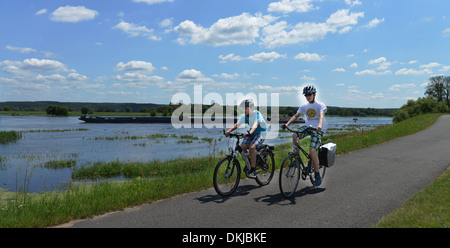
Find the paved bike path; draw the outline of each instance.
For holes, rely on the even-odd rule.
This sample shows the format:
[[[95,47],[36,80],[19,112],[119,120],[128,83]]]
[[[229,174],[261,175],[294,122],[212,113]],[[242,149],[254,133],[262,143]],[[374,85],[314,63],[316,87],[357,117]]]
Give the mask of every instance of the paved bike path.
[[[254,180],[243,179],[234,195],[228,198],[219,197],[213,188],[170,198],[85,220],[70,222],[59,227],[172,227],[195,228],[224,227],[266,227],[270,228],[285,227],[369,227],[398,207],[414,194],[423,188],[450,166],[450,114],[439,118],[437,122],[427,129],[415,134],[336,157],[335,165],[327,170],[324,182],[320,188],[312,188],[309,180],[301,182],[293,199],[287,200],[282,198],[279,189],[277,172],[269,185],[260,188]]]

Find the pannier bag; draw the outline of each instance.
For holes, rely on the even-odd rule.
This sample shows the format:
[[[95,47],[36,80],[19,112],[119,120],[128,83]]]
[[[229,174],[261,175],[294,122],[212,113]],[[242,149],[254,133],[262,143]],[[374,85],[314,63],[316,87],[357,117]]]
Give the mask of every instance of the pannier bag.
[[[319,148],[319,164],[327,167],[331,167],[334,164],[335,160],[335,156],[337,147],[336,144],[332,143],[326,143],[328,144],[321,145]]]

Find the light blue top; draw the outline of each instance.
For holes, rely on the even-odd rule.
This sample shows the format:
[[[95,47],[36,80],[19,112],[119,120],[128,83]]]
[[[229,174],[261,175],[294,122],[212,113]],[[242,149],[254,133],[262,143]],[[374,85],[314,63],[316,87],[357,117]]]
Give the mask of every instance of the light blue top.
[[[265,133],[267,130],[267,124],[262,115],[258,110],[253,110],[253,112],[251,116],[247,116],[244,114],[240,117],[238,121],[240,124],[244,123],[249,125],[250,128],[253,127],[254,123],[257,122],[260,124],[258,126],[254,133],[257,134]]]

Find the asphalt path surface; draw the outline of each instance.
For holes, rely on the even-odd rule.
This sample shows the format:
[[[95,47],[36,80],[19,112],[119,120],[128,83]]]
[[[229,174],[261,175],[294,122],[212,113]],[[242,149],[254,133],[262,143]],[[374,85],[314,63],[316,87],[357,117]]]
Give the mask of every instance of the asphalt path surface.
[[[415,193],[422,189],[450,166],[450,114],[439,118],[437,122],[427,129],[415,134],[346,154],[337,156],[335,165],[327,170],[322,187],[312,188],[309,180],[300,182],[297,192],[292,199],[282,199],[279,189],[277,172],[269,185],[261,187],[252,179],[241,180],[239,187],[232,197],[223,198],[218,195],[213,188],[166,199],[85,220],[77,220],[58,227],[167,227],[196,228],[265,227],[270,228],[289,227],[354,227],[359,228],[370,227],[402,204]]]

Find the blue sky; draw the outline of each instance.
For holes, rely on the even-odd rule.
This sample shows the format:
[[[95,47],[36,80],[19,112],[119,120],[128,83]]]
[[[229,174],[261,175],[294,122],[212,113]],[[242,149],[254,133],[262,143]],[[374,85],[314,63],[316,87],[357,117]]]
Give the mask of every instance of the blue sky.
[[[446,0],[213,0],[19,0],[1,0],[0,8],[0,101],[42,101],[127,102],[168,104],[176,93],[184,92],[193,97],[194,85],[202,85],[202,94],[217,93],[225,99],[227,93],[268,93],[278,93],[280,106],[298,106],[304,99],[298,95],[304,85],[313,84],[318,88],[318,99],[330,106],[373,108],[398,108],[409,100],[424,96],[424,86],[433,75],[450,75],[450,2]]]

